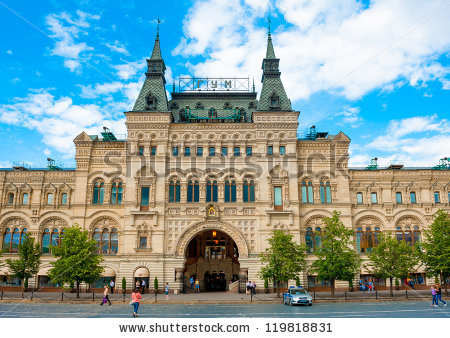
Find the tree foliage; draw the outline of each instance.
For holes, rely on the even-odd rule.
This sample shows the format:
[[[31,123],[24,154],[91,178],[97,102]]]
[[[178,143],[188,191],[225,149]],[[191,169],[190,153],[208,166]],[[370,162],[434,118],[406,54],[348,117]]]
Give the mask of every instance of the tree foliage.
[[[345,227],[339,217],[341,213],[334,211],[332,217],[328,217],[324,218],[325,227],[322,232],[322,244],[316,253],[317,259],[311,266],[311,271],[317,274],[318,279],[330,281],[332,294],[334,297],[335,283],[336,280],[350,281],[354,279],[361,265],[359,256],[355,251],[354,246],[353,231]]]
[[[40,260],[41,254],[40,247],[38,243],[35,244],[34,238],[33,238],[26,234],[23,238],[21,242],[18,247],[18,252],[19,258],[14,260],[12,259],[6,259],[6,263],[8,266],[12,277],[17,278],[22,281],[22,298],[23,296],[24,287],[28,287],[28,279],[31,278],[38,273],[41,262]]]
[[[418,255],[419,250],[403,241],[399,241],[388,233],[379,233],[378,238],[379,243],[369,255],[369,263],[367,267],[377,278],[385,278],[390,280],[390,293],[393,297],[393,279],[401,279],[406,278],[409,274],[419,262]]]
[[[65,230],[64,238],[62,237],[60,246],[51,246],[52,254],[58,259],[52,263],[53,267],[50,271],[49,276],[52,281],[59,284],[69,283],[75,281],[77,289],[77,297],[79,297],[79,292],[80,282],[92,283],[100,278],[103,268],[99,265],[104,259],[96,253],[98,249],[95,240],[89,239],[88,232],[81,229],[77,224],[75,224]]]
[[[421,260],[426,267],[426,272],[432,276],[438,276],[444,280],[450,276],[450,218],[448,213],[441,209],[435,213],[433,222],[430,226],[429,229],[424,231],[424,237],[421,246],[422,251],[421,254]]]
[[[274,230],[268,240],[269,246],[264,252],[260,253],[261,262],[265,265],[260,272],[260,276],[264,279],[270,280],[277,285],[277,293],[279,297],[279,287],[282,281],[286,281],[296,279],[304,268],[306,255],[306,246],[297,244],[293,240],[293,236],[284,232],[281,230]]]

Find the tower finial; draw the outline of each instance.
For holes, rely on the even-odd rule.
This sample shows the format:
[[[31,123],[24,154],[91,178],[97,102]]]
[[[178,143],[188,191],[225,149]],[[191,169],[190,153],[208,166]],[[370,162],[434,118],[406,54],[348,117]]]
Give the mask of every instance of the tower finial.
[[[157,35],[159,38],[159,26],[161,22],[158,16],[157,23]]]
[[[270,37],[271,36],[270,25],[270,17],[268,17],[268,36]]]
[[[254,93],[255,91],[255,87],[254,76],[253,79],[253,86],[252,87]]]

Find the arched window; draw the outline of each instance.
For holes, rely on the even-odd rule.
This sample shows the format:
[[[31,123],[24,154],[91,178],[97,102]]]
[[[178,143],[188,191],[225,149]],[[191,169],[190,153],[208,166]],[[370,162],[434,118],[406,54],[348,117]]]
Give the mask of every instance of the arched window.
[[[93,192],[93,204],[103,204],[104,196],[104,183],[102,182],[97,181],[96,183],[95,181]]]
[[[321,229],[320,227],[316,227],[315,231],[315,235],[314,248],[315,251],[320,250],[320,249],[322,245],[322,234]]]
[[[410,246],[412,246],[416,244],[419,244],[421,240],[421,234],[418,226],[414,226],[413,231],[411,230],[410,226],[405,226],[404,231],[403,231],[402,227],[397,227],[396,230],[396,237],[397,241],[404,241]]]
[[[17,253],[18,252],[18,248],[21,240],[21,235],[20,230],[16,228],[14,230],[12,235],[11,248],[9,252],[13,253]]]
[[[62,234],[60,234],[58,229],[53,229],[51,232],[50,229],[46,228],[42,237],[42,253],[51,253],[51,246],[60,246],[62,237],[63,237],[64,233],[64,228],[61,233]]]
[[[6,228],[4,233],[3,240],[2,251],[6,253],[18,253],[19,249],[19,246],[23,241],[26,235],[27,229],[23,229],[21,232],[18,228],[16,228],[12,231],[8,228]]]
[[[362,228],[360,227],[357,228],[356,237],[356,244],[357,250],[359,253],[363,253],[365,252],[364,239],[364,233]]]
[[[401,227],[397,227],[396,230],[396,238],[398,242],[399,240],[399,242],[404,240],[404,235]]]
[[[123,187],[122,182],[114,182],[111,189],[111,204],[121,204],[122,200],[123,192]]]
[[[314,202],[313,189],[312,182],[302,182],[302,203],[312,203]]]
[[[42,253],[50,253],[51,234],[49,229],[45,229],[44,232],[42,239]]]
[[[379,227],[375,227],[374,236],[374,247],[377,247],[379,244],[379,239],[380,229]]]
[[[59,246],[60,240],[59,236],[59,232],[58,229],[54,229],[52,233],[51,240],[51,245],[54,246]]]
[[[197,181],[190,181],[188,182],[187,197],[187,202],[199,202],[199,182]]]
[[[217,202],[218,200],[218,185],[217,181],[214,181],[212,182],[208,180],[207,182],[206,189],[206,202]]]
[[[236,202],[236,182],[233,180],[229,181],[228,179],[226,182],[225,180],[225,202]]]
[[[371,228],[367,226],[365,234],[366,250],[368,252],[372,252],[373,250],[373,233]]]
[[[314,252],[314,235],[311,227],[308,227],[306,233],[305,237],[305,241],[307,248],[307,253],[311,254],[312,253]]]
[[[243,202],[255,202],[255,188],[254,181],[252,180],[249,181],[245,180],[243,184]]]
[[[413,244],[413,235],[411,230],[409,226],[407,226],[406,228],[405,226],[404,236],[405,242],[410,246],[414,245]]]
[[[321,203],[331,203],[331,189],[330,182],[325,182],[327,183],[321,182],[320,185],[320,195]]]
[[[356,234],[356,245],[358,253],[365,253],[372,252],[374,247],[378,246],[379,242],[380,227],[376,227],[373,232],[371,227],[366,227],[364,231],[362,227],[358,227]]]
[[[94,229],[93,239],[96,241],[98,250],[97,249],[97,253],[106,254],[117,254],[118,250],[118,233],[116,228],[113,228],[110,232],[107,228],[102,231],[98,228]]]
[[[169,186],[169,202],[180,202],[180,181],[175,180],[171,180]]]

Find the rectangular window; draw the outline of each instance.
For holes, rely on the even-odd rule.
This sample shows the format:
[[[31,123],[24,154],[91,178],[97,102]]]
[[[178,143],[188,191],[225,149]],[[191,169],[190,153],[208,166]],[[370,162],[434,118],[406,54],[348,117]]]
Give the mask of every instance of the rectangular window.
[[[285,155],[285,146],[280,146],[279,151],[280,155]]]
[[[8,196],[8,204],[11,205],[14,203],[14,193],[9,193]]]
[[[185,147],[184,152],[184,156],[190,156],[190,147]]]
[[[140,237],[139,242],[139,248],[143,249],[147,248],[147,237]]]
[[[396,192],[396,203],[398,204],[402,204],[402,193],[400,192]]]
[[[141,190],[141,208],[143,207],[148,209],[149,203],[149,187],[142,187]]]
[[[371,195],[371,200],[372,204],[377,204],[378,202],[377,198],[377,194],[376,192],[372,192]]]
[[[203,155],[203,148],[201,147],[197,147],[197,155],[198,157],[202,157]]]
[[[178,156],[178,147],[173,147],[172,150],[172,156]]]
[[[139,147],[139,155],[142,155],[140,156],[144,155],[144,147]]]
[[[283,209],[282,194],[282,187],[278,186],[277,186],[275,187],[274,188],[274,204],[275,210],[281,210]]]
[[[438,192],[434,192],[434,199],[435,203],[440,203],[440,193]]]
[[[246,147],[246,156],[252,156],[252,147]]]
[[[215,156],[215,147],[210,147],[209,150],[209,156]]]
[[[415,204],[416,202],[416,196],[415,192],[410,192],[410,202],[411,204]]]
[[[61,203],[62,205],[66,205],[67,203],[67,197],[68,197],[67,193],[63,193],[61,197]]]
[[[151,147],[151,156],[155,156],[156,154],[156,152],[157,148],[155,147]]]
[[[221,151],[222,156],[227,156],[228,154],[228,149],[227,147],[223,147],[222,146]]]
[[[361,192],[357,192],[357,204],[363,204],[363,193]]]
[[[269,155],[273,155],[273,146],[268,146],[267,150],[267,154]]]
[[[47,203],[48,205],[52,205],[53,203],[53,195],[54,194],[50,193],[47,195]]]
[[[23,195],[22,202],[23,205],[28,205],[28,193],[24,193]]]
[[[234,156],[240,156],[240,148],[238,147],[234,147]]]

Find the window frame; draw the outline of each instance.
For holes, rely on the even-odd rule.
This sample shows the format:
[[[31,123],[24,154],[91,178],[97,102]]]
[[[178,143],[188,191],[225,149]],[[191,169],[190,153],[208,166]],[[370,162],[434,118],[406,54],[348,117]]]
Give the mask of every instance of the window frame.
[[[378,204],[378,196],[377,192],[371,192],[371,204]],[[375,200],[374,198],[375,196]]]
[[[179,156],[178,147],[172,147],[172,156],[177,157],[175,156]]]

